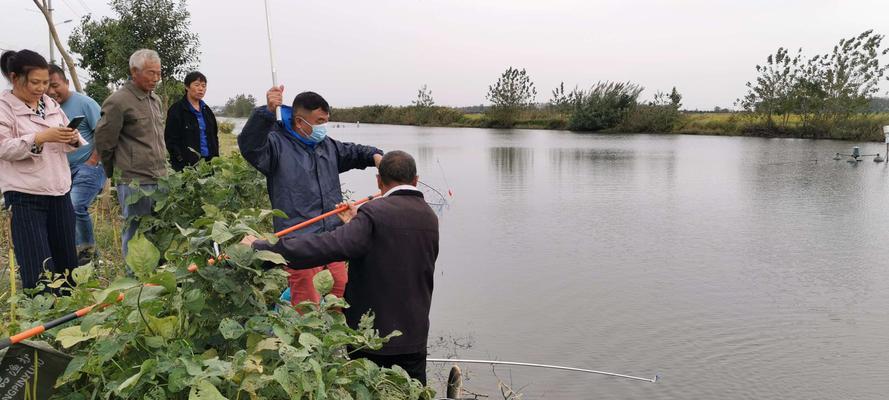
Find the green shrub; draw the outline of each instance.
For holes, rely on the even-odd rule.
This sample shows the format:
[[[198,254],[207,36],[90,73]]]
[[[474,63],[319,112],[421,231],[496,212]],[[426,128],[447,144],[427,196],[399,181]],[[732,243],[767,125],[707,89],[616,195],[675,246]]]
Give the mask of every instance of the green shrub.
[[[218,133],[221,134],[227,134],[229,135],[233,133],[235,125],[233,122],[229,121],[219,121],[218,124]]]
[[[620,132],[635,133],[672,133],[680,122],[681,115],[676,107],[669,105],[662,105],[642,104],[635,107],[629,112],[617,128]]]
[[[615,127],[622,122],[635,105],[642,88],[632,83],[599,82],[592,89],[580,93],[568,122],[569,129],[579,131],[596,131]]]

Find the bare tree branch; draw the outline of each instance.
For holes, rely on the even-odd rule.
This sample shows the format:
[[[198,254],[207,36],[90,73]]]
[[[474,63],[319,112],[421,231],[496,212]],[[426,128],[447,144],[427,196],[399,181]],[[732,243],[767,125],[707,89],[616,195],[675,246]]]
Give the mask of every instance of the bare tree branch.
[[[53,24],[48,10],[40,2],[40,0],[33,0],[34,3],[44,16],[50,31],[50,33],[62,57],[65,61],[69,70],[69,74],[77,92],[82,92],[82,90],[76,70],[76,66],[73,60],[63,45]]]

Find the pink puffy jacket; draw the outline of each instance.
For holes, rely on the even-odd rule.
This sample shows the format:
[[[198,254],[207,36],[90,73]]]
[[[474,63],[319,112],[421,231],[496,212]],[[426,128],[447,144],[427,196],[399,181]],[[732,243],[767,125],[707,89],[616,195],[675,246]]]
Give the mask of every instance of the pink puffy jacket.
[[[46,119],[40,118],[21,100],[8,90],[4,90],[0,95],[0,192],[13,191],[38,195],[60,196],[69,192],[71,187],[71,174],[65,152],[73,151],[76,147],[60,143],[45,143],[40,154],[30,152],[37,133],[48,128],[67,125],[68,119],[57,102],[44,94]],[[81,136],[81,144],[86,143]]]

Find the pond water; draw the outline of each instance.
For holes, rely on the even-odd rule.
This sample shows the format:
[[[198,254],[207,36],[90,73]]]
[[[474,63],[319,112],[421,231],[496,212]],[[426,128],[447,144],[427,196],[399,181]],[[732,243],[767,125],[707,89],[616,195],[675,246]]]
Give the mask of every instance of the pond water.
[[[529,398],[670,399],[883,399],[889,389],[889,166],[868,160],[855,164],[831,159],[835,152],[849,152],[853,142],[662,135],[585,134],[555,131],[430,128],[332,123],[329,134],[336,139],[407,151],[416,157],[422,181],[453,191],[454,199],[441,218],[441,253],[437,263],[430,343],[441,337],[452,345],[437,345],[430,356],[444,356],[454,352],[461,358],[491,359],[553,364],[661,378],[656,384],[588,374],[536,369],[496,367],[497,376]],[[466,365],[470,370],[467,388],[501,399],[491,367]],[[374,169],[344,173],[343,184],[359,196],[375,192]],[[885,152],[882,143],[862,144],[862,153]]]

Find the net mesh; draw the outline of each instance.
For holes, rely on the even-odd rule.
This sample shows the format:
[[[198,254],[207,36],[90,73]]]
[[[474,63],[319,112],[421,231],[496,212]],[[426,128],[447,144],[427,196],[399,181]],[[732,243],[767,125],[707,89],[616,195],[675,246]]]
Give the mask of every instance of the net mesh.
[[[449,190],[441,190],[420,180],[416,187],[423,193],[424,198],[427,203],[440,218],[445,210],[449,209],[452,196],[452,192]]]

